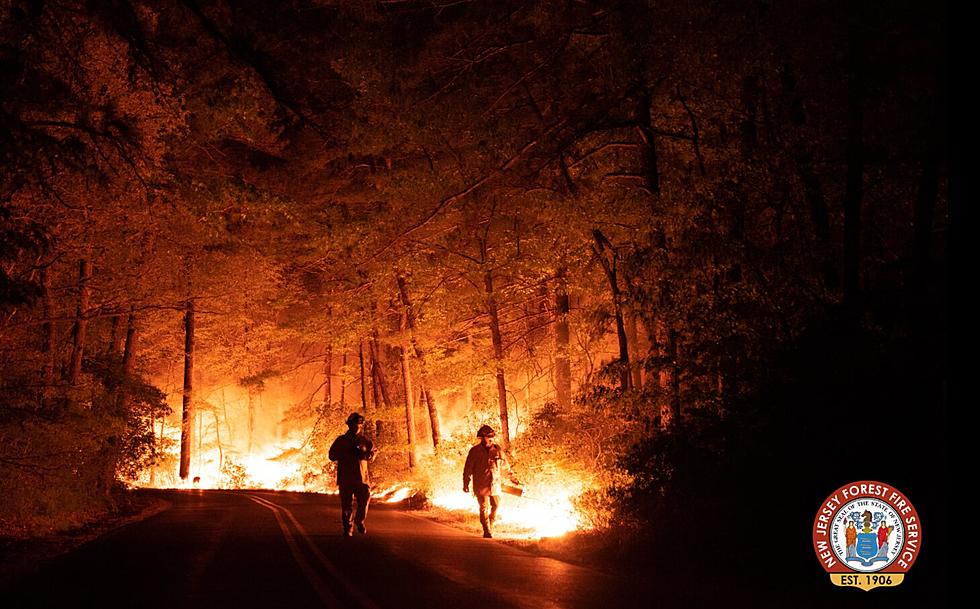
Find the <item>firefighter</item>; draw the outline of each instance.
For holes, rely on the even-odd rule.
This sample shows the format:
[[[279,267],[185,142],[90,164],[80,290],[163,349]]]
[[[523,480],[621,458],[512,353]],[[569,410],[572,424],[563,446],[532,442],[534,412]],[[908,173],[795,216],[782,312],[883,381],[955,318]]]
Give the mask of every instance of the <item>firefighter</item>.
[[[375,450],[372,441],[362,434],[365,418],[354,411],[346,420],[348,431],[335,439],[329,450],[329,460],[337,462],[337,484],[339,488],[343,534],[347,537],[353,537],[352,522],[360,534],[366,533],[365,520],[370,498],[368,463],[375,458]],[[357,504],[356,514],[352,511],[352,503],[355,497]]]
[[[472,447],[468,453],[463,472],[463,491],[469,493],[471,478],[472,480],[473,492],[479,504],[480,519],[484,538],[492,538],[492,532],[501,498],[501,469],[503,468],[508,472],[510,479],[516,483],[516,480],[501,448],[494,444],[495,432],[489,425],[483,425],[476,433],[481,442]]]

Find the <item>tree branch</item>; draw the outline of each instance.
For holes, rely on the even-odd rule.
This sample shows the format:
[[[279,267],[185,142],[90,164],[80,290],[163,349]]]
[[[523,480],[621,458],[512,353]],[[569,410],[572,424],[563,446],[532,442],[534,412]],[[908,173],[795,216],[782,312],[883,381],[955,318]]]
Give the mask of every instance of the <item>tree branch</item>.
[[[682,93],[679,85],[677,85],[676,92],[679,100],[687,113],[691,123],[693,135],[690,139],[693,144],[695,154],[698,161],[700,172],[703,177],[705,173],[704,161],[700,149],[700,140],[699,129],[696,117],[691,109]]]

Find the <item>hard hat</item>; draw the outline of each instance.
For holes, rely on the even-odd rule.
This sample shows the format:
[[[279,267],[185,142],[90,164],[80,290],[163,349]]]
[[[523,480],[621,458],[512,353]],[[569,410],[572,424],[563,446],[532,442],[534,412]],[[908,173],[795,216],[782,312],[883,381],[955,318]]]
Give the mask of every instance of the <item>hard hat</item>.
[[[495,437],[496,433],[493,428],[488,425],[484,425],[478,430],[477,435],[479,437]]]
[[[360,413],[354,412],[349,415],[346,421],[347,425],[362,423],[366,420]]]

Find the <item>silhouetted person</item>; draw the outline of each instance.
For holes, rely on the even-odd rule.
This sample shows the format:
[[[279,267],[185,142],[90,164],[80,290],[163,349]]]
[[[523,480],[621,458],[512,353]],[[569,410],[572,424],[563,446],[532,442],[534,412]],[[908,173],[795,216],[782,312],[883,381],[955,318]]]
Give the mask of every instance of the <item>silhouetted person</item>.
[[[510,469],[502,450],[494,444],[495,431],[487,425],[482,425],[477,434],[481,442],[470,449],[464,466],[463,477],[463,492],[469,492],[471,477],[473,484],[473,491],[479,504],[480,518],[484,538],[492,538],[492,531],[501,499],[501,466]]]
[[[337,462],[337,483],[339,490],[343,531],[346,537],[353,536],[352,527],[352,516],[354,525],[361,534],[366,533],[365,520],[370,497],[368,462],[373,460],[375,455],[373,443],[361,433],[365,420],[363,416],[355,412],[347,418],[348,431],[334,440],[329,450],[329,460]],[[353,514],[352,501],[356,497],[358,510]]]

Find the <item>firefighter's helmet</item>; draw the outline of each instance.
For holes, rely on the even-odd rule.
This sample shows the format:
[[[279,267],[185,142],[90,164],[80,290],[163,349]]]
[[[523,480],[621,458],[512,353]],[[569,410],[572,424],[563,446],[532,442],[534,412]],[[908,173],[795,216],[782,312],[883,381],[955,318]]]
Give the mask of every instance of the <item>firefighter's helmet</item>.
[[[477,437],[495,437],[496,433],[493,428],[488,425],[484,425],[477,431]]]
[[[365,419],[360,413],[354,412],[349,415],[346,421],[347,425],[353,425],[357,424],[364,423]]]

